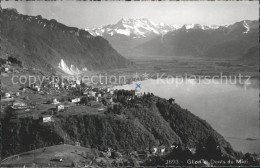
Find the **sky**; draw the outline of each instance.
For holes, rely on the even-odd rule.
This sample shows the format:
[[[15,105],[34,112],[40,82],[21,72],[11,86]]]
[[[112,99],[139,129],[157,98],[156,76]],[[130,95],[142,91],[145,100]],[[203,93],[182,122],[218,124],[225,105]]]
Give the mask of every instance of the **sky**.
[[[228,25],[243,20],[258,20],[259,14],[259,6],[258,1],[203,1],[199,2],[189,1],[180,2],[172,1],[165,2],[139,1],[125,2],[119,1],[101,2],[67,1],[21,1],[2,1],[1,4],[2,8],[16,8],[19,13],[35,16],[40,15],[45,18],[50,19],[54,19],[66,25],[81,28],[86,28],[104,26],[104,25],[117,23],[122,18],[147,18],[156,23],[163,23],[171,25],[195,24],[208,25]]]

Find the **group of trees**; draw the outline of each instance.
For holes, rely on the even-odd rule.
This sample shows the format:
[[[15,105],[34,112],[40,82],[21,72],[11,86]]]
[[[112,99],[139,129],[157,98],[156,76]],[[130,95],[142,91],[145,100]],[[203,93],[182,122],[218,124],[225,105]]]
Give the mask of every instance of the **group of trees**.
[[[17,58],[11,57],[9,56],[7,60],[8,61],[12,63],[12,64],[16,64],[22,67],[22,61],[18,60]]]

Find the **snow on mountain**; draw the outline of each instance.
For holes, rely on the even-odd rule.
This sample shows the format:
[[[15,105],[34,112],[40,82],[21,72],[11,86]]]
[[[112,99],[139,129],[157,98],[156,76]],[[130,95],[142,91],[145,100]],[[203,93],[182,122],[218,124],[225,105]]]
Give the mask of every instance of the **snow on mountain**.
[[[62,58],[58,66],[58,68],[59,68],[65,73],[69,75],[77,75],[81,73],[81,72],[78,68],[73,65],[72,65],[69,67]],[[87,71],[87,68],[83,68],[82,72],[83,71]]]
[[[192,24],[185,24],[182,26],[174,25],[176,26],[169,25],[162,23],[157,24],[145,18],[135,19],[127,19],[123,18],[115,24],[110,24],[102,27],[96,28],[86,28],[85,30],[87,31],[94,36],[110,36],[121,35],[128,36],[134,38],[146,37],[150,35],[160,35],[165,34],[170,31],[173,31],[179,29],[186,29],[187,31],[191,29],[199,29],[206,30],[213,29],[211,30],[227,27],[229,27],[229,25],[223,26],[212,25],[206,26],[208,25]],[[245,21],[244,19],[243,24],[243,25],[246,29],[247,30],[243,33],[248,33],[250,30],[250,26],[251,28],[250,22]]]
[[[250,31],[250,27],[245,20],[244,22],[243,20],[243,25],[246,29],[246,31],[242,33],[248,33]]]
[[[129,36],[133,38],[137,38],[146,37],[152,34],[157,35],[164,34],[168,32],[176,29],[180,27],[176,26],[172,26],[164,24],[163,23],[157,24],[145,18],[137,19],[127,19],[123,18],[115,24],[110,24],[102,27],[96,28],[91,28],[85,29],[85,30],[90,32],[92,35],[97,36],[109,36],[120,35]]]
[[[206,25],[194,24],[185,24],[182,26],[174,25],[169,25],[162,23],[157,24],[145,18],[135,19],[127,19],[123,18],[120,20],[115,24],[111,24],[104,26],[96,28],[86,28],[85,30],[87,31],[94,36],[112,37],[113,36],[120,35],[127,36],[133,38],[138,38],[147,37],[151,35],[162,35],[167,33],[167,32],[176,30],[181,29],[186,29],[186,31],[193,29],[200,30],[198,29],[207,30],[211,29],[212,30],[221,28],[229,26]],[[246,33],[250,30],[250,26],[245,20],[244,22],[244,27],[248,30],[244,32]]]
[[[196,30],[200,29],[205,30],[214,29],[218,29],[219,27],[220,26],[213,25],[209,26],[197,24],[185,24],[185,26],[184,24],[182,28],[187,29],[185,30],[194,29],[198,29]]]

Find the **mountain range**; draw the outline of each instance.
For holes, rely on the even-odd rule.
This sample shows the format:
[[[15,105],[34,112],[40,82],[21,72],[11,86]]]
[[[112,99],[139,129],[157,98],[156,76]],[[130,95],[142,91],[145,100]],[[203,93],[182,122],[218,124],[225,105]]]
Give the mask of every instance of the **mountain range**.
[[[70,27],[60,23],[53,19],[49,20],[42,18],[40,15],[36,16],[29,16],[20,14],[14,9],[1,9],[1,31],[0,35],[2,42],[1,57],[6,57],[10,56],[15,57],[22,61],[25,66],[39,69],[49,71],[49,70],[60,71],[67,73],[74,74],[82,71],[91,70],[97,70],[126,67],[131,63],[123,57],[110,45],[108,41],[101,37],[97,36],[98,37],[93,36],[87,31],[73,27]]]
[[[151,55],[158,56],[162,55],[169,56],[190,56],[233,59],[240,59],[248,61],[253,59],[253,63],[258,57],[258,29],[259,31],[258,21],[244,20],[230,25],[220,26],[214,25],[208,26],[197,24],[186,24],[182,26],[173,26],[162,24],[156,24],[146,19],[121,19],[118,23],[97,28],[87,29],[93,36],[101,36],[108,40],[114,48],[118,50],[123,56],[140,55]]]
[[[108,40],[111,44],[119,53],[124,54],[125,54],[126,51],[139,45],[150,40],[155,37],[177,29],[179,28],[178,26],[174,26],[163,24],[164,23],[157,24],[145,18],[135,19],[128,19],[122,18],[122,19],[117,22],[117,23],[95,28],[86,28],[85,30],[90,32],[93,36],[101,36]]]
[[[168,56],[182,56],[205,57],[227,59],[238,59],[245,62],[257,63],[258,57],[258,21],[243,20],[230,25],[222,26],[206,26],[198,24],[186,24],[182,26],[174,26],[161,23],[157,24],[145,18],[137,19],[121,19],[115,24],[111,24],[97,28],[86,28],[85,30],[67,26],[53,19],[49,20],[45,19],[40,16],[29,16],[20,14],[14,9],[1,9],[1,23],[2,23],[0,36],[2,41],[1,50],[1,57],[5,57],[12,56],[24,61],[22,65],[48,71],[60,71],[69,74],[76,74],[90,70],[103,70],[117,68],[123,68],[133,64],[124,57],[152,55],[157,56],[163,55]]]

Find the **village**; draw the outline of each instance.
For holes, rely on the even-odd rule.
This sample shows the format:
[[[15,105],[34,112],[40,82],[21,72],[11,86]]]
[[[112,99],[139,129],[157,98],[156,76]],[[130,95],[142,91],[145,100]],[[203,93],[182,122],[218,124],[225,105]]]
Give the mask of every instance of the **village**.
[[[55,119],[60,116],[65,116],[78,114],[99,115],[104,114],[113,109],[119,109],[120,104],[117,100],[119,94],[118,90],[114,90],[113,87],[100,83],[94,86],[87,85],[81,81],[67,81],[57,82],[57,78],[56,80],[44,81],[41,86],[39,83],[34,83],[29,86],[22,84],[17,85],[16,89],[2,90],[1,106],[2,110],[2,118],[9,116],[10,122],[19,122],[19,118],[33,118],[33,120],[41,120],[43,124],[55,123]],[[154,146],[149,149],[131,152],[130,155],[134,155],[138,156],[140,162],[151,155],[159,155],[161,156],[173,149],[179,148],[177,144],[173,144],[172,146],[166,147],[163,144],[158,146]],[[28,69],[17,67],[16,62],[5,61],[7,62],[1,66],[1,77],[9,77],[14,74],[25,73]],[[139,98],[143,95],[139,90],[135,90],[127,92],[126,100],[129,102],[137,97]],[[111,157],[115,157],[113,153],[117,152],[117,157],[121,157],[123,155],[109,147],[105,151],[105,157],[109,158]],[[64,138],[64,144],[76,145],[74,147],[80,146],[80,142],[76,141],[74,142],[68,141]],[[63,158],[55,158],[56,161],[62,162]],[[174,99],[168,100],[172,103]]]

